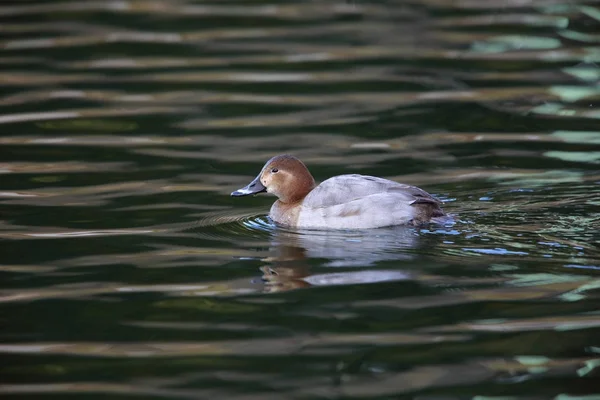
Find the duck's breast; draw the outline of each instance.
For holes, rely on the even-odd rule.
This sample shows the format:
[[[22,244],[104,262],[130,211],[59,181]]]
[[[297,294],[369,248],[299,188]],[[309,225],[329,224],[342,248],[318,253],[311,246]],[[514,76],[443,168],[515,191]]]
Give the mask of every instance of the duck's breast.
[[[291,227],[295,227],[299,226],[298,223],[299,215],[302,208],[301,203],[299,202],[291,204],[285,204],[278,200],[272,205],[269,213],[269,217],[278,224]]]

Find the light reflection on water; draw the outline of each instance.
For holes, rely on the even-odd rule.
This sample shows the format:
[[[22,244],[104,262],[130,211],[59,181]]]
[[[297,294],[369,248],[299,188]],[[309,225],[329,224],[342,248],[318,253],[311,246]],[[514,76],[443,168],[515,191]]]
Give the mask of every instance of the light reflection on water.
[[[596,1],[411,1],[230,2],[173,1],[59,2],[4,2],[0,7],[0,203],[0,305],[3,317],[0,393],[23,397],[34,395],[190,398],[308,398],[459,397],[564,398],[597,394],[600,267],[598,244],[600,59],[598,31],[600,16]],[[371,174],[419,186],[441,198],[454,218],[454,225],[381,229],[365,232],[295,231],[274,226],[266,216],[273,198],[258,195],[241,204],[228,194],[246,182],[267,159],[284,151],[302,158],[319,181],[343,173]]]

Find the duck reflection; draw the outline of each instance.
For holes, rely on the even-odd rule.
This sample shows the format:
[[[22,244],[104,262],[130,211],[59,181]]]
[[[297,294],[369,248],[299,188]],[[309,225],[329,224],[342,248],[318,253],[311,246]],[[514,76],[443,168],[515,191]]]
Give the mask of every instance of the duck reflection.
[[[419,234],[414,228],[402,227],[396,227],[367,231],[293,231],[278,229],[272,233],[270,251],[273,255],[263,260],[268,263],[261,268],[266,292],[276,292],[313,286],[344,285],[410,279],[408,272],[391,269],[372,269],[353,271],[338,271],[327,273],[312,273],[311,266],[318,262],[319,266],[342,268],[372,267],[383,261],[396,260],[410,260],[415,256],[407,250],[416,248],[419,243]]]

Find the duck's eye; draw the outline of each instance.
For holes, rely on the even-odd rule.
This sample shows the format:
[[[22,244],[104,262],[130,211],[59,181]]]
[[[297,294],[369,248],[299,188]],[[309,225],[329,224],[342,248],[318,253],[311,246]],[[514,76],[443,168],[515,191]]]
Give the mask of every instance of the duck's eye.
[[[272,170],[271,168],[271,173],[277,173],[279,170],[277,168],[273,168]]]

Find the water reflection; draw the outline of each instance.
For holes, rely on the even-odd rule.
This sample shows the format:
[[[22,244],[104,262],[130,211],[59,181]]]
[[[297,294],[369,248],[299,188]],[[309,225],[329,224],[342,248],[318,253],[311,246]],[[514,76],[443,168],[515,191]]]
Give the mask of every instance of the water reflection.
[[[294,231],[283,229],[275,230],[271,239],[272,247],[275,254],[274,260],[281,261],[315,259],[325,259],[323,266],[338,267],[346,267],[357,266],[368,267],[385,260],[411,259],[412,255],[405,250],[418,247],[420,237],[416,229],[402,226],[398,227],[366,230],[362,231],[320,231],[300,230]]]
[[[366,270],[319,273],[311,272],[310,264],[317,260],[321,260],[320,267],[361,268],[373,266],[383,261],[408,260],[414,257],[407,250],[417,248],[420,237],[414,228],[396,227],[362,231],[322,231],[276,229],[272,235],[270,245],[270,257],[262,260],[269,264],[261,267],[267,290],[271,292],[314,286],[343,285],[370,283],[408,279],[410,274],[401,271],[370,268]]]

